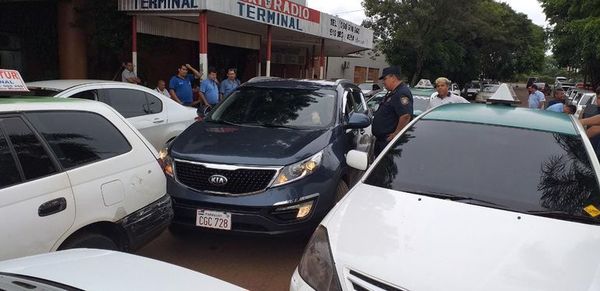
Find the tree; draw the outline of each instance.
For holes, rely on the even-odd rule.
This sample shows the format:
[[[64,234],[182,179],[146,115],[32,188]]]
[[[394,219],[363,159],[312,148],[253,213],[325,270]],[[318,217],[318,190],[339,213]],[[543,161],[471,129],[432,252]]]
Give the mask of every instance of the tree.
[[[375,39],[378,43],[378,49],[385,53],[390,63],[401,64],[405,73],[411,75],[410,82],[414,85],[420,77],[424,77],[432,79],[438,76],[447,76],[451,79],[462,83],[477,77],[482,73],[488,78],[502,79],[511,78],[516,74],[538,69],[543,65],[545,46],[543,29],[535,25],[523,14],[518,14],[507,5],[490,0],[369,0],[363,0],[362,4],[368,17],[364,25],[375,30]]]
[[[584,70],[585,75],[589,76],[593,87],[598,87],[600,84],[600,2],[596,0],[581,0],[575,1],[553,0],[539,0],[549,21],[554,27],[550,32],[552,48],[555,58],[560,66],[567,67],[579,68]]]

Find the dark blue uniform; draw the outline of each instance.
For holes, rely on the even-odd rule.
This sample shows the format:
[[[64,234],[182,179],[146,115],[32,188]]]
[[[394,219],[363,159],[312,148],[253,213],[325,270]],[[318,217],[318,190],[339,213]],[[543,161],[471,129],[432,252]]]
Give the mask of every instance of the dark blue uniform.
[[[372,132],[376,139],[374,152],[376,156],[384,149],[387,144],[387,136],[395,131],[398,124],[399,119],[402,115],[409,114],[412,118],[413,114],[413,97],[409,88],[402,82],[397,88],[392,91],[388,92],[381,102],[379,107],[375,114],[372,125]]]

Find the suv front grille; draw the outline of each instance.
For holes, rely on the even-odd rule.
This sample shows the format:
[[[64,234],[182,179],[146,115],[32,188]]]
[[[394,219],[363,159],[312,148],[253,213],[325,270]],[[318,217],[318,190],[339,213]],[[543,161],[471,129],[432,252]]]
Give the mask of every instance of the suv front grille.
[[[277,172],[277,169],[251,168],[224,169],[212,168],[207,164],[192,163],[178,160],[175,163],[175,174],[178,181],[188,187],[196,190],[222,194],[237,194],[235,195],[254,193],[264,191],[270,184]],[[217,175],[225,177],[227,182],[221,185],[217,185],[210,182],[210,177]]]

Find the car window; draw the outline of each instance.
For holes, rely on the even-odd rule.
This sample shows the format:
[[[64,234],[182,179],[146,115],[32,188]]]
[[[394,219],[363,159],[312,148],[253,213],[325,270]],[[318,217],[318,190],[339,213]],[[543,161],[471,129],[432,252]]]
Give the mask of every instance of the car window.
[[[57,172],[50,156],[33,132],[20,117],[11,117],[9,118],[3,118],[1,122],[4,131],[12,144],[24,174],[26,180],[31,180],[46,176]]]
[[[233,93],[219,106],[211,114],[209,121],[219,121],[262,126],[282,126],[306,128],[319,128],[331,125],[337,113],[336,108],[336,93],[333,89],[285,88],[243,87]]]
[[[380,90],[381,88],[378,84],[374,84],[373,86],[373,90]]]
[[[162,112],[162,106],[163,108],[162,102],[160,99],[148,93],[146,93],[147,102],[148,106],[147,108],[149,113],[154,114]]]
[[[2,132],[0,132],[0,188],[2,188],[16,184],[21,182],[20,172],[17,167],[14,157],[6,139]]]
[[[353,90],[351,91],[351,95],[353,99],[353,111],[361,113],[364,112],[364,109],[362,105],[362,93],[361,91],[357,89],[358,90]]]
[[[98,90],[101,92],[99,97],[101,101],[110,105],[126,118],[129,118],[149,114],[149,110],[147,108],[147,101],[145,93],[139,90],[120,88],[114,88],[110,89],[104,89]]]
[[[42,112],[28,113],[27,116],[34,126],[42,135],[50,145],[63,167],[68,169],[86,164],[120,155],[131,150],[131,145],[114,125],[103,117],[97,114],[88,112],[68,111],[56,111],[52,112]]]
[[[98,100],[96,90],[87,90],[75,94],[71,96],[70,97],[70,98],[74,98],[92,100]]]
[[[600,207],[600,192],[596,175],[581,138],[577,136],[507,127],[455,122],[425,120],[421,120],[408,130],[384,155],[367,178],[367,184],[389,189],[414,193],[439,193],[463,196],[492,202],[515,211],[563,211],[575,216],[585,215],[583,208],[589,205]]]

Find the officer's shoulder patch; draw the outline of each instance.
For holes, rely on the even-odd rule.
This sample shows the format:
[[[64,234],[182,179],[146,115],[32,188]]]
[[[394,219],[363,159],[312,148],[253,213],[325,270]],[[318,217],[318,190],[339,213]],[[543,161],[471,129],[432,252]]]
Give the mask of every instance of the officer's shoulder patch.
[[[401,103],[404,105],[408,105],[410,103],[410,99],[406,96],[402,96],[401,99]]]

